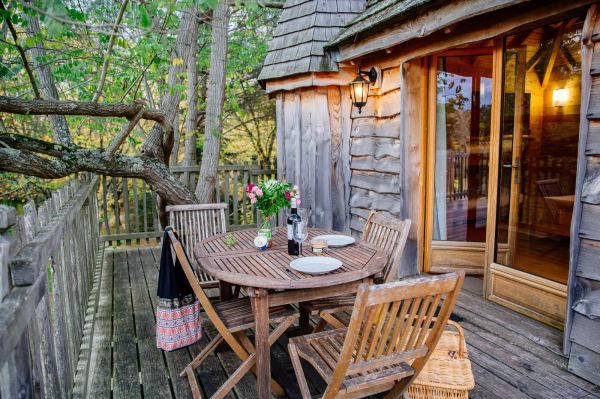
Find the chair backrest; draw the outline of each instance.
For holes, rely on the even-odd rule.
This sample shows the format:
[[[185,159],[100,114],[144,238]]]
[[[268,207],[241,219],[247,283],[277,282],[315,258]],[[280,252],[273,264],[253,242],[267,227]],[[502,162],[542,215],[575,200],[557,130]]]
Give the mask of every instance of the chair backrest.
[[[554,179],[539,180],[535,182],[538,186],[543,197],[558,196],[564,195],[561,187],[559,179],[554,178]]]
[[[169,223],[178,233],[184,248],[188,251],[192,251],[195,244],[200,241],[214,235],[226,233],[226,226],[225,211],[229,206],[224,203],[216,203],[214,204],[200,204],[178,205],[167,206],[166,210],[169,214]],[[191,252],[186,252],[188,256],[191,256]]]
[[[359,287],[353,311],[341,352],[340,358],[324,397],[334,397],[346,377],[368,373],[370,379],[376,380],[380,376],[384,376],[389,366],[405,363],[410,364],[415,374],[406,378],[401,384],[408,386],[423,368],[441,336],[443,330],[455,304],[464,279],[464,272],[424,277],[385,284],[371,285],[364,284]]]
[[[402,220],[397,218],[383,212],[372,211],[369,215],[365,224],[363,232],[363,240],[373,244],[385,251],[388,256],[387,263],[383,270],[383,282],[390,282],[396,279],[401,260],[410,229],[411,223],[410,219]]]
[[[550,211],[551,215],[557,219],[559,210],[557,205],[553,201],[546,199],[546,197],[561,196],[563,195],[562,187],[561,187],[559,179],[554,178],[552,179],[541,180],[535,181],[541,193],[545,200],[545,202]]]

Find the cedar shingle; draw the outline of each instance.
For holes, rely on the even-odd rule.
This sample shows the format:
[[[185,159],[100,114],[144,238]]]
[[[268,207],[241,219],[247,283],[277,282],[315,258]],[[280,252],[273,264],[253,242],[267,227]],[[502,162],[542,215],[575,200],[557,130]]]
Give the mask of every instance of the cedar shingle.
[[[326,43],[331,39],[347,24],[363,12],[366,5],[366,0],[288,0],[284,5],[280,18],[258,79],[265,80],[310,72],[321,72],[338,71],[337,65],[323,49]]]

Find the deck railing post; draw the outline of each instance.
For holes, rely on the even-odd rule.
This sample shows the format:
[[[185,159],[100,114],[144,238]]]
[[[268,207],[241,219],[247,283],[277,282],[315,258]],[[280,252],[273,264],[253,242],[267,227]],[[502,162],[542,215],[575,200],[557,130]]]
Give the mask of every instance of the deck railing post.
[[[12,207],[0,205],[0,301],[10,292],[9,260],[16,250],[17,244],[14,236],[8,232],[16,222],[16,210]]]

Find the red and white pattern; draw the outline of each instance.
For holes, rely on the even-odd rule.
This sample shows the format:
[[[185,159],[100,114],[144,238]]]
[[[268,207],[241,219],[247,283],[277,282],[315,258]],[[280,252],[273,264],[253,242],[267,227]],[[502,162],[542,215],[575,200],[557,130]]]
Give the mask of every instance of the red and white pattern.
[[[158,307],[156,313],[157,326],[156,327],[156,339],[157,347],[169,352],[192,344],[201,338],[202,333],[201,320],[201,306],[197,300],[192,303],[182,307],[172,308]]]

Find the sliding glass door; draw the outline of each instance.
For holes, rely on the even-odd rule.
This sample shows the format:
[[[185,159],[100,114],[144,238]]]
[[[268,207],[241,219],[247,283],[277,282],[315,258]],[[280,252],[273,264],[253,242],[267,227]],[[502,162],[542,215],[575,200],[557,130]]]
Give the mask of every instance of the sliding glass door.
[[[426,270],[440,272],[459,268],[471,273],[483,274],[487,220],[487,201],[492,99],[492,50],[483,50],[435,56],[430,75],[430,104],[429,131],[435,133],[430,135],[429,151],[430,165],[428,193],[434,193],[429,199],[428,213],[431,217],[428,230],[430,247],[426,261]]]
[[[503,42],[502,109],[500,121],[498,189],[496,213],[496,231],[489,292],[492,299],[560,327],[565,313],[566,287],[569,265],[570,227],[574,201],[579,128],[581,71],[580,42],[582,18],[574,18],[506,37]]]

